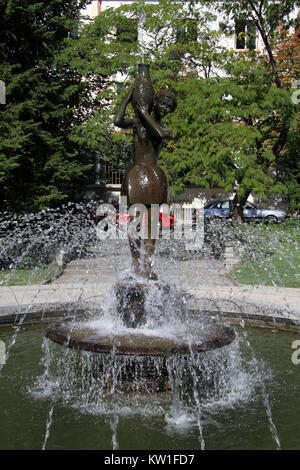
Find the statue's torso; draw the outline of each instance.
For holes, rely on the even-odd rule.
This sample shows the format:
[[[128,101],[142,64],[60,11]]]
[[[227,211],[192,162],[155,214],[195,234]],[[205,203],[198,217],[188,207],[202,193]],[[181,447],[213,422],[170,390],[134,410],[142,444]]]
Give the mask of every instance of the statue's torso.
[[[127,201],[129,205],[138,203],[146,205],[157,204],[161,204],[168,201],[168,184],[166,176],[164,172],[158,164],[158,157],[161,146],[161,141],[150,138],[142,126],[134,131],[134,155],[135,159],[134,164],[124,177],[122,189],[122,193],[127,196]]]

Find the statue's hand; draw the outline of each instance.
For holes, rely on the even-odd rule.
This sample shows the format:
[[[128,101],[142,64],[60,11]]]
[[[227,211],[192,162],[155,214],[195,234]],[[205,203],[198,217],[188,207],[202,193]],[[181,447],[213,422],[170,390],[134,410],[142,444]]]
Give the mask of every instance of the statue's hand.
[[[126,101],[129,102],[131,100],[133,91],[133,86],[130,86],[127,93],[126,97]]]
[[[140,114],[144,116],[145,114],[149,112],[148,107],[147,103],[146,105],[143,99],[142,98],[137,101],[137,108]]]
[[[168,140],[172,138],[172,135],[170,131],[166,129],[164,129],[164,139]]]

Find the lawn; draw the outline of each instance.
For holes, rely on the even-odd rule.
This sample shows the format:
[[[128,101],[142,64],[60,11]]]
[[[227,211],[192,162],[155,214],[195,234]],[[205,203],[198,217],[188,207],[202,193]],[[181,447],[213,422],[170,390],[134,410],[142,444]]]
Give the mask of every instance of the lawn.
[[[241,284],[278,286],[283,287],[300,287],[300,219],[295,217],[288,220],[284,223],[271,225],[262,224],[252,225],[247,225],[239,228],[237,232],[237,236],[244,248],[244,254],[241,261],[230,273],[231,278]]]
[[[62,272],[63,268],[54,263],[49,265],[35,268],[36,269],[20,269],[4,270],[0,271],[0,285],[4,286],[19,285],[44,284],[49,281],[57,277]]]

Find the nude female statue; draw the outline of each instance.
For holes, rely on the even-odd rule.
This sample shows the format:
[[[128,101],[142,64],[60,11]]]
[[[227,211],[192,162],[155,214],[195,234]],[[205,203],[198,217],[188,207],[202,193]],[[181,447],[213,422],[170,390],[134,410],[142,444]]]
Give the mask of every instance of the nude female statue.
[[[126,195],[129,206],[133,204],[144,204],[148,210],[148,238],[144,240],[128,238],[130,245],[135,272],[140,276],[152,279],[158,278],[152,270],[152,255],[154,251],[155,240],[151,238],[151,204],[169,203],[169,191],[167,178],[164,172],[158,164],[158,157],[163,144],[166,140],[171,138],[171,133],[163,127],[161,120],[169,113],[176,109],[176,98],[173,92],[167,89],[160,90],[155,96],[152,111],[141,96],[135,107],[135,118],[125,118],[126,109],[132,98],[133,88],[131,86],[115,117],[115,125],[121,128],[133,129],[134,149],[134,164],[124,177],[121,195]]]

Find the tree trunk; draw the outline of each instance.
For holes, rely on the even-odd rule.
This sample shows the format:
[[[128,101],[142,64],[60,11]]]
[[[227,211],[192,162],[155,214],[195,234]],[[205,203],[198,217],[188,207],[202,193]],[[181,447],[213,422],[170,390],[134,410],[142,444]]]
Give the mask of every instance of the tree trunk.
[[[234,198],[232,202],[231,213],[231,215],[233,222],[242,222],[243,220],[243,207],[246,203],[248,198],[251,193],[252,189],[248,189],[244,195],[239,195],[236,193]]]

